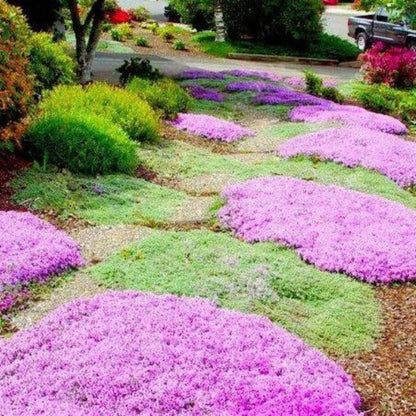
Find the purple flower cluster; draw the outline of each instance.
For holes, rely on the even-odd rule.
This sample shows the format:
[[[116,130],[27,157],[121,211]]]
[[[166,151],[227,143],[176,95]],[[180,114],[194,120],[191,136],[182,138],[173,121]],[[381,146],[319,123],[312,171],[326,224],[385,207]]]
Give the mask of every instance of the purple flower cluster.
[[[322,270],[333,272],[344,272],[367,282],[376,283],[390,283],[396,281],[408,281],[416,279],[416,212],[397,203],[375,196],[365,194],[335,186],[326,186],[306,181],[284,177],[269,177],[256,179],[229,187],[223,194],[228,203],[219,213],[222,223],[234,231],[237,236],[250,242],[265,241],[272,241],[295,248],[301,258]]]
[[[233,70],[227,70],[221,71],[221,73],[227,75],[237,77],[249,77],[272,81],[277,82],[282,81],[284,78],[270,71],[247,70],[235,69],[231,69]]]
[[[29,213],[9,211],[1,211],[0,216],[0,293],[4,287],[25,284],[33,281],[38,282],[46,280],[50,275],[59,273],[69,268],[76,267],[83,265],[83,260],[78,250],[77,245],[66,233],[59,231],[50,224]]]
[[[291,121],[319,122],[338,121],[357,126],[357,125],[371,129],[394,134],[407,134],[407,127],[400,121],[390,116],[381,114],[374,113],[357,106],[332,104],[331,106],[302,106],[296,107],[290,112],[289,117]]]
[[[233,142],[241,139],[245,137],[254,136],[254,132],[237,124],[221,119],[215,117],[202,114],[187,114],[181,113],[173,123],[178,129],[213,140],[227,142]]]
[[[31,329],[19,332],[10,340],[0,340],[0,390],[2,413],[9,416],[47,416],[164,415],[195,415],[252,416],[256,415],[295,416],[337,415],[350,416],[359,415],[360,398],[353,386],[351,378],[335,363],[291,334],[275,325],[266,318],[218,308],[206,300],[130,292],[108,292],[90,299],[78,299],[58,309]]]
[[[285,88],[267,82],[261,81],[236,81],[228,84],[226,88],[227,92],[246,92],[250,91],[263,92],[278,92]]]
[[[284,83],[289,86],[296,89],[302,89],[302,90],[306,88],[306,83],[304,78],[303,77],[299,77],[295,76],[293,77],[289,77],[284,79]]]
[[[207,88],[196,84],[191,84],[184,87],[190,92],[190,93],[194,98],[218,102],[223,102],[224,100],[224,95],[218,92],[214,89]]]
[[[257,105],[321,105],[323,106],[330,105],[330,101],[304,93],[298,92],[281,87],[278,91],[277,88],[274,92],[270,93],[260,93],[253,99],[253,103]]]
[[[312,156],[317,156],[343,164],[349,167],[354,167],[359,165],[376,170],[385,175],[404,187],[416,184],[416,143],[405,140],[395,135],[371,130],[361,127],[352,127],[336,128],[296,137],[280,145],[278,149],[279,154],[284,157],[291,157],[302,154]]]
[[[195,69],[188,69],[190,70],[185,70],[181,75],[181,79],[206,79],[223,80],[225,79],[225,75],[221,73],[207,70]]]

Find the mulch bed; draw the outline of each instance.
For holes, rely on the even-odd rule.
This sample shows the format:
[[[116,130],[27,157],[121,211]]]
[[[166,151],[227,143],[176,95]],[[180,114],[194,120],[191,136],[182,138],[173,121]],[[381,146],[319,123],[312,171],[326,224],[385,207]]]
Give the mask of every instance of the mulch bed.
[[[0,153],[0,210],[7,210],[28,211],[25,207],[15,204],[12,200],[14,192],[10,186],[10,182],[20,170],[24,170],[30,168],[31,162],[26,159],[21,155],[17,153],[11,154],[4,154]]]
[[[341,364],[354,378],[355,384],[363,399],[365,414],[377,416],[407,416],[416,415],[416,285],[411,283],[394,286],[385,286],[377,288],[377,297],[381,305],[384,323],[384,330],[375,348],[371,353],[361,354],[341,360]]]

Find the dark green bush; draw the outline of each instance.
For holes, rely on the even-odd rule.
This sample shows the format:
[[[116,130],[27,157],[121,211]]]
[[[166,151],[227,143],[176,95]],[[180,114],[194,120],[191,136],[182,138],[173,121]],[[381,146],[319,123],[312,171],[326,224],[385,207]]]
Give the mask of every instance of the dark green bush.
[[[126,86],[127,90],[136,94],[141,98],[147,101],[153,108],[161,113],[164,118],[171,119],[176,118],[177,114],[189,110],[192,105],[193,100],[187,92],[172,80],[165,79],[155,82],[138,78],[135,78]]]
[[[322,31],[321,19],[321,15],[324,9],[321,0],[299,0],[295,1],[275,0],[265,0],[260,3],[256,0],[226,0],[224,10],[226,27],[230,38],[236,40],[245,35],[267,42],[272,43],[296,45],[297,47],[306,49],[309,45],[317,42]]]
[[[30,57],[30,69],[36,75],[35,87],[38,94],[45,90],[51,89],[58,84],[70,84],[74,82],[76,77],[75,72],[75,64],[71,57],[68,55],[66,47],[63,43],[55,43],[47,33],[34,34],[30,39],[29,43]]]
[[[214,28],[214,2],[211,0],[170,0],[169,3],[170,7],[178,13],[181,17],[183,22],[189,24],[198,31],[210,29]]]
[[[157,80],[162,78],[162,76],[158,70],[153,68],[153,67],[148,59],[142,59],[137,57],[129,59],[124,61],[123,65],[115,70],[120,73],[120,84],[124,86],[131,80],[134,78],[140,78],[152,80]]]
[[[135,94],[120,88],[113,87],[107,84],[101,83],[95,83],[86,88],[79,86],[62,86],[55,88],[49,96],[45,99],[41,105],[42,111],[47,113],[52,114],[56,111],[62,110],[70,113],[79,109],[86,113],[90,113],[101,117],[117,125],[125,131],[132,140],[141,141],[153,141],[157,139],[159,131],[159,121],[157,116],[150,106]]]
[[[333,59],[341,61],[351,61],[356,60],[360,52],[356,46],[350,42],[337,36],[327,34],[323,32],[320,36],[317,44],[311,47],[315,48],[319,48],[320,54],[324,57],[329,59]]]
[[[82,173],[94,175],[112,172],[119,172],[132,173],[137,165],[137,144],[130,140],[125,132],[118,126],[111,121],[100,116],[87,112],[81,109],[70,112],[61,110],[53,112],[46,112],[36,119],[29,128],[26,138],[27,144],[33,157],[41,163],[51,163],[59,167],[68,169],[75,173]]]

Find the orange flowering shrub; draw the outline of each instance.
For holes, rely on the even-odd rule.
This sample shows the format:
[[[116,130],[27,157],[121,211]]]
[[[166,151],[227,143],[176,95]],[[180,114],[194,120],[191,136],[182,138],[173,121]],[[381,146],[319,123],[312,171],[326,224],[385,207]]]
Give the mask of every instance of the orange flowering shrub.
[[[0,148],[7,142],[11,142],[18,145],[21,137],[25,130],[26,123],[25,119],[34,104],[33,77],[29,69],[28,52],[28,39],[30,35],[30,30],[25,19],[19,9],[9,5],[4,0],[0,0]]]

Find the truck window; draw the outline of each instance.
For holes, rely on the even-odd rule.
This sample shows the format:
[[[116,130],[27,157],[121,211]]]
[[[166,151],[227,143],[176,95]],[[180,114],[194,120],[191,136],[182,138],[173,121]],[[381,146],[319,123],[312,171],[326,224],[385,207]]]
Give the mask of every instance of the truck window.
[[[390,19],[389,13],[388,13],[386,9],[382,7],[378,9],[375,16],[375,20],[381,22],[385,22],[387,23]]]

